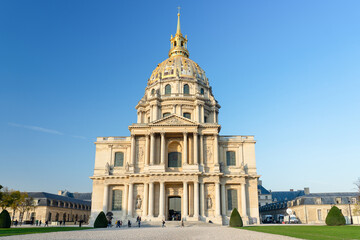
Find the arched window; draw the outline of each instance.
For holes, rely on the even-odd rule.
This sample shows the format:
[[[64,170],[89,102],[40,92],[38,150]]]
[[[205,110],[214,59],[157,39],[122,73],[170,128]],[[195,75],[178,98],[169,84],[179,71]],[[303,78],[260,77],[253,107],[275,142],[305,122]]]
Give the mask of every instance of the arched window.
[[[200,91],[201,95],[204,95],[204,89],[202,87]]]
[[[190,119],[191,119],[191,114],[189,113],[183,113],[183,117]]]
[[[169,144],[168,149],[168,167],[181,167],[182,157],[182,153],[181,155],[182,150],[181,145],[178,143],[180,142],[173,142]]]
[[[151,94],[153,97],[155,94],[155,89],[152,89]]]
[[[163,117],[166,117],[170,115],[172,113],[167,112],[163,114]]]
[[[185,94],[189,94],[189,85],[187,84],[185,84],[183,89],[184,93]]]
[[[116,152],[115,154],[115,158],[114,167],[121,167],[123,166],[124,158],[124,153],[122,152]]]
[[[169,84],[165,86],[165,95],[170,95],[171,93],[171,87]]]
[[[227,151],[226,154],[226,162],[227,166],[234,166],[236,165],[235,152],[233,151]]]

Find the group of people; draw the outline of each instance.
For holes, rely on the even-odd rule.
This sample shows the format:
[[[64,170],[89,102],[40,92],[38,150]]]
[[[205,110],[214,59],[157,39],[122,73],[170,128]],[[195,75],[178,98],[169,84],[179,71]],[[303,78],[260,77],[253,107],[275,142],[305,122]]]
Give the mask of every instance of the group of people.
[[[13,221],[13,224],[16,228],[19,224],[20,227],[22,224],[22,222],[20,222],[16,219],[17,220]],[[35,220],[35,226],[40,226],[42,225],[42,221],[40,220]],[[45,221],[45,225],[43,226],[48,226],[48,221]],[[34,221],[33,222],[32,220],[31,225],[34,225]]]

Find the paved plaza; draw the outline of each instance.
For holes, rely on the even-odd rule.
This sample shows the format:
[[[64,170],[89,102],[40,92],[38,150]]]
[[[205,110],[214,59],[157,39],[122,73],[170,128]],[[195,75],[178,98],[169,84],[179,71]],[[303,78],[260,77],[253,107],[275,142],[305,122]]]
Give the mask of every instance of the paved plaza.
[[[223,226],[215,226],[211,227],[203,226],[190,226],[186,227],[170,226],[164,228],[151,226],[139,228],[135,227],[129,228],[125,227],[121,228],[101,229],[94,229],[78,231],[48,233],[23,235],[4,237],[0,238],[2,240],[8,239],[35,240],[92,240],[133,239],[139,240],[144,239],[158,239],[156,240],[169,239],[173,240],[182,239],[220,239],[224,240],[228,239],[261,240],[284,240],[297,239],[295,238],[251,231],[240,229],[236,229]]]

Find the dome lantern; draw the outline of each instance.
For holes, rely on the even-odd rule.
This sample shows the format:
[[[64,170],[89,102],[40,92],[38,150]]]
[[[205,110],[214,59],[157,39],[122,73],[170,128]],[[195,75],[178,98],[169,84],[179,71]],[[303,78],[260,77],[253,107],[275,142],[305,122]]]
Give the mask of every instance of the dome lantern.
[[[181,32],[180,23],[180,12],[178,13],[177,30],[175,36],[171,36],[170,43],[171,43],[171,47],[169,53],[169,57],[176,55],[184,56],[188,58],[189,57],[189,53],[187,49],[187,37],[184,38]]]

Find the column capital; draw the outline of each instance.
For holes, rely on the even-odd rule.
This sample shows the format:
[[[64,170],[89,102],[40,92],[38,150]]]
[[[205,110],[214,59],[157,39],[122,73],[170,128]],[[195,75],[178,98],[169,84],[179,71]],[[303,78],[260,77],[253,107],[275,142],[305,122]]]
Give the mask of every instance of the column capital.
[[[152,136],[156,134],[156,132],[151,131],[150,134]]]
[[[131,133],[131,138],[133,138],[137,135],[135,133]]]
[[[165,136],[165,132],[160,132],[161,136]]]
[[[198,132],[193,132],[194,135],[198,135]]]
[[[183,135],[186,136],[187,136],[188,132],[183,132]]]

